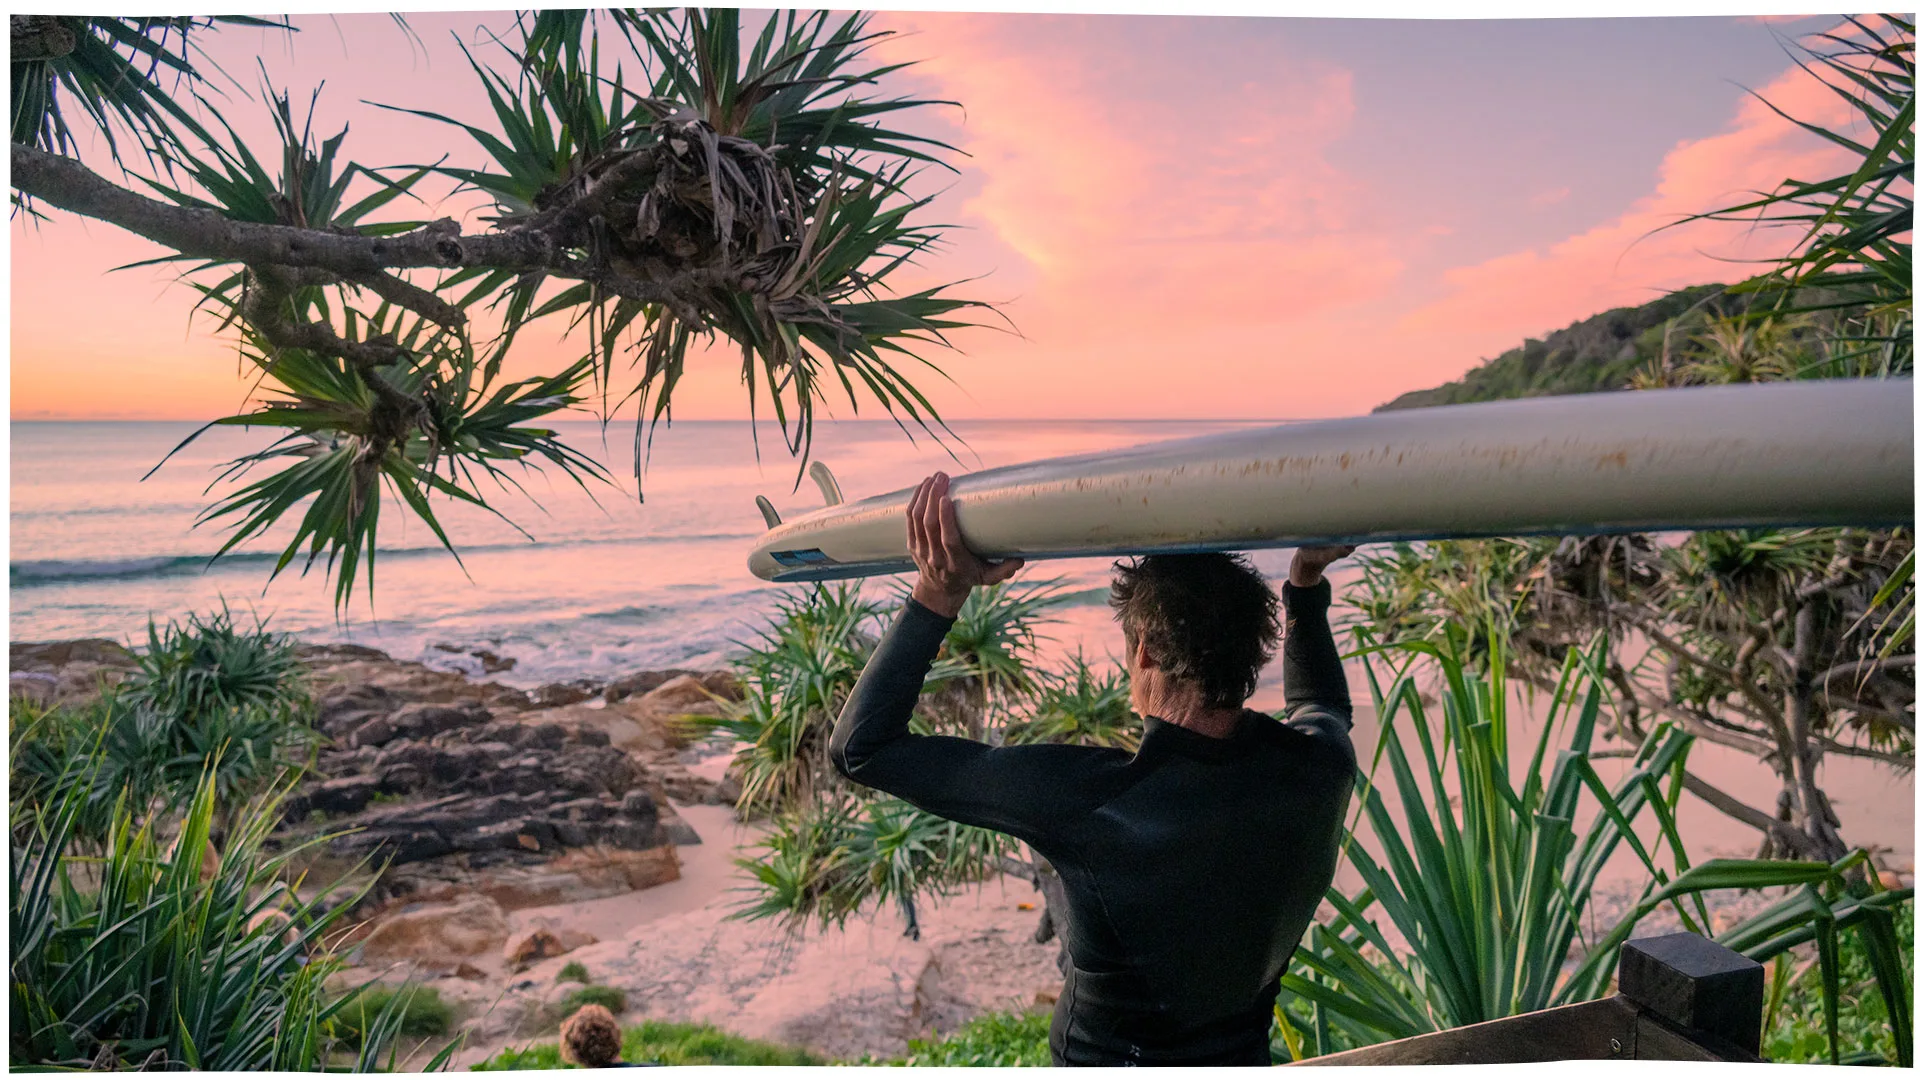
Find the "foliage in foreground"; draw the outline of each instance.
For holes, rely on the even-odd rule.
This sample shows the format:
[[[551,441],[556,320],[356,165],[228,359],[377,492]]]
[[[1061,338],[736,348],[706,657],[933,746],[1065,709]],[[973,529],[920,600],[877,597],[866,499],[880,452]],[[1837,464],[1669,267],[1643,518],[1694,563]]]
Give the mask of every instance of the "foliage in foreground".
[[[813,920],[823,927],[840,925],[870,903],[898,903],[906,919],[908,936],[919,937],[917,900],[928,895],[944,895],[960,884],[981,880],[1000,869],[1000,858],[1014,850],[1015,842],[998,832],[957,824],[893,797],[862,798],[843,792],[834,798],[780,816],[759,844],[764,854],[735,861],[751,875],[753,895],[733,916],[748,919],[777,918],[796,929]]]
[[[825,1063],[808,1051],[757,1041],[726,1033],[710,1025],[651,1020],[623,1029],[622,1058],[626,1062],[674,1065],[819,1065]],[[473,1067],[473,1071],[498,1071],[573,1068],[561,1060],[558,1042],[540,1042],[523,1048],[503,1050]]]
[[[225,608],[208,616],[193,615],[160,628],[150,622],[147,648],[136,656],[138,666],[124,682],[85,704],[42,708],[17,697],[9,701],[11,748],[10,784],[16,836],[64,795],[62,783],[85,783],[90,793],[73,822],[74,840],[96,844],[106,837],[118,801],[124,797],[136,821],[163,818],[182,809],[208,775],[215,787],[217,820],[305,761],[316,736],[308,723],[310,701],[292,640],[259,626],[240,631]]]
[[[275,787],[235,816],[222,850],[213,850],[216,787],[209,776],[198,786],[170,843],[121,803],[114,809],[104,856],[84,859],[73,854],[74,828],[91,789],[84,783],[63,784],[61,798],[12,849],[10,924],[10,1064],[14,1066],[309,1071],[346,1064],[359,1071],[393,1067],[394,1039],[404,1018],[397,997],[348,1031],[345,1019],[359,997],[328,993],[324,980],[343,966],[323,944],[353,901],[324,908],[319,894],[303,901],[288,884],[291,862],[315,842],[275,853],[266,848],[286,788]],[[449,1056],[444,1053],[427,1067],[437,1070]]]
[[[1368,657],[1369,682],[1381,734],[1374,761],[1355,794],[1373,835],[1365,842],[1350,829],[1344,848],[1365,886],[1353,896],[1329,889],[1335,919],[1311,927],[1284,982],[1275,1016],[1290,1057],[1298,1059],[1595,998],[1606,992],[1622,944],[1649,913],[1670,906],[1684,926],[1762,962],[1810,939],[1818,944],[1831,1061],[1839,1058],[1835,1013],[1840,955],[1835,932],[1855,925],[1886,1010],[1894,1019],[1896,1057],[1910,1063],[1911,952],[1902,953],[1891,922],[1913,890],[1880,891],[1876,882],[1851,880],[1865,853],[1836,862],[1717,859],[1691,864],[1675,821],[1690,738],[1664,723],[1641,744],[1622,779],[1609,787],[1592,764],[1592,745],[1603,701],[1605,656],[1569,652],[1544,723],[1527,762],[1509,758],[1505,676],[1497,637],[1483,677],[1458,659],[1467,635],[1456,633],[1446,646],[1421,641],[1392,647],[1411,657],[1383,692]],[[1584,927],[1599,872],[1624,844],[1649,875],[1637,901],[1596,939]],[[1715,936],[1703,892],[1776,887],[1793,889],[1761,913]],[[1423,656],[1440,675],[1442,717],[1431,723],[1413,678]],[[1379,765],[1384,757],[1400,810],[1390,813],[1382,796]],[[1590,825],[1580,829],[1581,803],[1588,795],[1597,806]]]
[[[1834,860],[1848,851],[1829,800],[1817,781],[1825,755],[1858,757],[1906,770],[1912,768],[1913,657],[1885,655],[1901,611],[1882,598],[1913,591],[1901,568],[1911,566],[1913,539],[1910,529],[1762,528],[1697,532],[1669,542],[1645,536],[1496,539],[1400,544],[1360,556],[1363,577],[1347,599],[1382,637],[1432,639],[1449,632],[1470,634],[1469,657],[1483,663],[1495,639],[1510,643],[1500,654],[1509,672],[1536,688],[1547,689],[1569,650],[1631,635],[1646,643],[1638,659],[1610,661],[1603,673],[1614,699],[1612,735],[1637,746],[1659,722],[1678,723],[1696,736],[1764,760],[1780,783],[1775,805],[1749,806],[1689,775],[1686,786],[1719,810],[1760,831],[1763,853]]]
[[[1814,1064],[1828,1062],[1830,1049],[1818,956],[1799,957],[1792,953],[1780,953],[1769,966],[1768,1003],[1761,1055],[1770,1061]],[[1868,943],[1858,930],[1846,930],[1837,935],[1840,954],[1837,1020],[1842,1064],[1892,1064],[1899,1059],[1893,1023],[1869,960]],[[1897,913],[1894,920],[1903,959],[1913,957],[1914,924],[1910,907]]]

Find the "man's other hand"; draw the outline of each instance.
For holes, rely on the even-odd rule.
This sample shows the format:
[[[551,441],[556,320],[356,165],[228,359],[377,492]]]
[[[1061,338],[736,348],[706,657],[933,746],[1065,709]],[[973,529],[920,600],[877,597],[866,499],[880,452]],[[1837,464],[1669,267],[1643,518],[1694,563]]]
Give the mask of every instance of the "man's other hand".
[[[1306,547],[1296,549],[1289,572],[1289,581],[1295,588],[1309,588],[1317,585],[1322,581],[1325,568],[1332,563],[1356,551],[1356,545],[1340,545],[1336,546]]]
[[[1024,559],[1012,558],[990,563],[968,550],[958,528],[954,504],[949,496],[950,478],[938,472],[918,484],[907,511],[909,551],[920,573],[911,595],[928,609],[949,618],[955,617],[973,587],[1004,582],[1024,566]]]

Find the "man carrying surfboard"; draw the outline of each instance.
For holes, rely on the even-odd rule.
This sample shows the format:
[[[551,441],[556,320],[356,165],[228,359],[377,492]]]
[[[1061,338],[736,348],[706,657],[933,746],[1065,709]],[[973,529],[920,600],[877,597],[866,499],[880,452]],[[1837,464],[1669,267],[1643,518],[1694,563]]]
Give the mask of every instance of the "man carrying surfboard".
[[[834,728],[829,754],[842,775],[953,820],[1004,832],[1028,843],[1058,869],[1067,901],[1058,918],[1070,960],[1049,1035],[1055,1065],[1266,1065],[1273,1004],[1289,960],[1329,883],[1355,771],[1348,688],[1326,616],[1332,593],[1322,571],[1353,548],[1300,548],[1278,602],[1262,577],[1236,555],[1149,556],[1117,567],[1112,599],[1125,639],[1134,710],[1145,719],[1138,751],[1064,745],[995,746],[962,738],[912,734],[908,725],[934,657],[972,587],[1006,581],[1024,565],[1018,558],[989,563],[970,552],[960,535],[944,473],[921,482],[907,511],[909,549],[920,575],[903,613],[877,648]],[[1279,601],[1286,607],[1284,722],[1243,707],[1279,637]]]

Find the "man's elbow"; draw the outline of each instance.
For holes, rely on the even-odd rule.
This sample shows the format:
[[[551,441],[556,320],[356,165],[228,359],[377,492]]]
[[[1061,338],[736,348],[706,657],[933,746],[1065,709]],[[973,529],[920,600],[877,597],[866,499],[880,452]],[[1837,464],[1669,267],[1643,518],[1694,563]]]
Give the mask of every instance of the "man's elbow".
[[[857,780],[858,763],[850,750],[855,724],[851,722],[851,718],[843,714],[835,726],[831,734],[828,747],[828,758],[836,772],[845,779]]]
[[[829,744],[828,754],[829,760],[835,770],[841,777],[849,780],[854,779],[854,770],[848,759],[845,743],[837,739]]]

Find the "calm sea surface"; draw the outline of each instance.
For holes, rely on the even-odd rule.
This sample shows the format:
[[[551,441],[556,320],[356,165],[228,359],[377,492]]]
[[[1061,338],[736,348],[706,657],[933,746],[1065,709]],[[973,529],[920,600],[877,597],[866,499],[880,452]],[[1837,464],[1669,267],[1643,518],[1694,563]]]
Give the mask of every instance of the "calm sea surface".
[[[515,475],[527,491],[482,489],[504,518],[442,499],[436,510],[460,552],[464,570],[423,525],[389,502],[383,509],[372,602],[358,585],[352,607],[337,618],[323,563],[302,577],[298,560],[269,585],[272,564],[293,532],[286,521],[266,543],[256,540],[208,566],[225,537],[217,525],[193,526],[222,463],[267,442],[263,432],[212,430],[142,480],[194,427],[187,423],[13,423],[10,575],[13,639],[33,640],[95,635],[123,639],[156,618],[227,604],[306,640],[365,643],[401,657],[456,665],[438,645],[488,649],[517,661],[500,679],[523,686],[584,675],[611,676],[640,668],[717,663],[762,622],[777,598],[798,588],[760,583],[745,568],[749,545],[765,530],[753,496],[765,493],[788,518],[822,505],[810,479],[795,490],[796,469],[773,425],[760,425],[760,461],[746,422],[681,422],[656,434],[640,501],[631,474],[633,425],[566,424],[570,444],[605,463],[618,482],[581,487],[557,473]],[[885,421],[820,424],[814,454],[832,467],[849,499],[902,488],[938,468],[954,472],[1223,430],[1221,423],[993,422],[959,426],[958,463],[924,435],[916,443]],[[1042,563],[1027,576],[1060,577],[1080,594],[1053,646],[1077,645],[1111,623],[1098,589],[1110,559]],[[1283,573],[1284,557],[1268,551],[1262,568]],[[894,589],[900,578],[869,583],[875,593]]]
[[[477,671],[468,651],[483,648],[516,661],[494,679],[525,687],[580,676],[608,677],[643,668],[716,665],[763,625],[776,600],[799,587],[762,584],[745,569],[749,545],[764,529],[753,496],[765,493],[787,517],[819,507],[822,498],[810,480],[795,490],[796,470],[774,425],[760,425],[757,463],[752,430],[745,422],[681,422],[655,436],[641,502],[631,477],[632,425],[565,424],[571,445],[606,463],[618,482],[581,488],[559,474],[518,476],[526,491],[482,490],[507,520],[461,504],[437,510],[464,560],[464,571],[423,525],[386,505],[371,604],[359,586],[351,607],[337,618],[323,564],[302,576],[297,561],[268,586],[267,574],[292,531],[289,524],[208,566],[224,537],[216,526],[194,527],[195,516],[232,485],[205,492],[225,461],[266,444],[264,432],[213,430],[142,480],[194,428],[191,424],[14,422],[11,426],[10,634],[15,641],[94,636],[141,641],[146,621],[229,605],[245,623],[256,613],[272,628],[315,642],[356,642],[450,669]],[[959,463],[923,435],[914,443],[889,421],[823,423],[816,429],[815,456],[832,466],[850,500],[907,486],[937,468],[955,472],[1227,430],[1244,424],[1217,422],[981,422],[957,424]],[[1912,864],[1913,780],[1870,763],[1835,759],[1823,778],[1851,842],[1890,848],[1897,863]],[[1103,591],[1111,559],[1034,563],[1023,578],[1057,578],[1070,595],[1043,647],[1050,658],[1081,649],[1093,660],[1120,649]],[[1699,744],[1690,762],[1696,773],[1753,804],[1771,808],[1775,783],[1764,767],[1732,751]],[[1749,854],[1758,836],[1688,798],[1683,819],[1701,854]],[[1271,577],[1283,577],[1290,551],[1255,552],[1254,563]],[[1282,704],[1276,663],[1252,704],[1272,709]],[[1371,756],[1372,727],[1364,714],[1356,731],[1363,759]],[[877,595],[904,586],[903,579],[880,579],[864,586]],[[1365,679],[1350,668],[1355,698],[1366,701]],[[1336,592],[1351,573],[1335,573]]]

